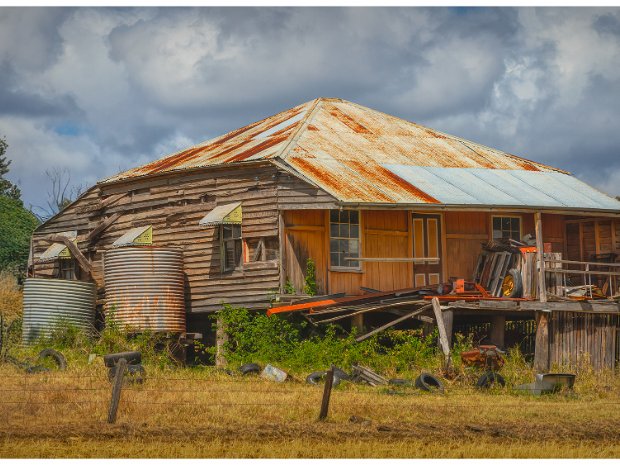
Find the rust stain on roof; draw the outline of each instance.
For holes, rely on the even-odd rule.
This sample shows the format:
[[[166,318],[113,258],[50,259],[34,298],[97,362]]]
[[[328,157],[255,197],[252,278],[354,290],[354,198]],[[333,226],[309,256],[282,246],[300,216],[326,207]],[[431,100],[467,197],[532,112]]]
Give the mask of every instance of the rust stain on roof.
[[[257,154],[266,149],[274,146],[288,139],[288,133],[277,136],[272,136],[264,141],[252,147],[225,160],[225,163],[229,163],[246,160],[252,156]]]
[[[402,190],[411,195],[412,197],[417,198],[423,203],[440,203],[439,201],[406,181],[389,170],[381,166],[377,166],[359,162],[359,161],[350,160],[346,164],[350,166],[370,180],[383,184],[395,190]]]
[[[371,132],[368,129],[336,107],[330,110],[330,114],[335,117],[347,126],[357,133],[363,133],[367,134]]]
[[[429,136],[440,139],[447,139],[447,137],[431,129],[427,128],[425,128],[426,131]]]
[[[321,162],[315,159],[298,157],[290,159],[290,163],[293,167],[298,169],[319,185],[324,187],[327,191],[344,198],[349,201],[370,202],[378,201],[381,202],[393,202],[396,200],[370,185],[364,185],[363,181],[350,183],[344,182],[343,176],[337,176],[336,174],[317,166]],[[345,178],[348,173],[344,173]]]
[[[276,159],[312,181],[342,201],[384,203],[404,202],[434,204],[440,203],[437,199],[383,167],[384,163],[424,167],[473,168],[539,171],[563,171],[548,166],[456,137],[340,99],[321,98],[295,107],[143,166],[129,170],[107,179],[104,183],[188,169],[240,163],[258,160]]]

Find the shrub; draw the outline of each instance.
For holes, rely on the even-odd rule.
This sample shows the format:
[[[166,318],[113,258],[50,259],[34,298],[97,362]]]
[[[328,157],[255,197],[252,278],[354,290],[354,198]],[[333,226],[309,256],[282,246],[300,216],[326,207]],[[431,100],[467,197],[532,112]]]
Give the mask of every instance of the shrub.
[[[17,282],[17,278],[9,272],[4,271],[0,273],[0,313],[4,319],[6,324],[21,317],[23,310],[23,294],[21,289]]]
[[[306,338],[301,336],[307,326],[306,322],[294,324],[277,315],[269,317],[262,313],[252,312],[244,308],[236,308],[226,305],[213,318],[221,318],[228,337],[224,345],[224,356],[231,365],[236,366],[249,362],[278,364],[284,368],[298,371],[307,370],[324,369],[333,364],[348,368],[352,364],[359,363],[376,369],[396,371],[408,371],[420,366],[439,366],[441,359],[437,357],[436,340],[435,334],[423,338],[418,331],[400,331],[390,330],[360,342],[355,342],[355,332],[345,335],[339,333],[339,327],[330,325],[320,329],[318,333]]]
[[[312,296],[317,295],[316,274],[316,267],[314,262],[311,258],[306,261],[306,270],[304,280],[304,286],[303,290],[305,294]]]

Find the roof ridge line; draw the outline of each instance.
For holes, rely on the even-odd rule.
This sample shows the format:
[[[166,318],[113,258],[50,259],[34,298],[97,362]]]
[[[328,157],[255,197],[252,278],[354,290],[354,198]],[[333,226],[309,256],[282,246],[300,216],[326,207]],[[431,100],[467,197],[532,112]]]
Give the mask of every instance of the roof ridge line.
[[[289,152],[290,152],[303,132],[306,130],[311,120],[314,118],[315,112],[320,103],[322,103],[322,98],[320,97],[314,100],[314,102],[301,122],[299,126],[291,135],[288,142],[280,151],[280,152],[273,157],[275,159],[280,159],[284,161]]]

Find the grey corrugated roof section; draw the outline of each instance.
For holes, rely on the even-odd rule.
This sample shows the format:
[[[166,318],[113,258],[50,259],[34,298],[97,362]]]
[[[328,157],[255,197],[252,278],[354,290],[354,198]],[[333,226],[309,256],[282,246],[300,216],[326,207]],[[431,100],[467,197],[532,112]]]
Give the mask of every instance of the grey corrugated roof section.
[[[468,168],[447,168],[412,166],[395,164],[382,165],[395,174],[438,200],[441,204],[452,205],[516,206],[525,207],[555,207],[561,209],[577,209],[590,210],[595,209],[620,212],[620,202],[570,175],[557,172]]]

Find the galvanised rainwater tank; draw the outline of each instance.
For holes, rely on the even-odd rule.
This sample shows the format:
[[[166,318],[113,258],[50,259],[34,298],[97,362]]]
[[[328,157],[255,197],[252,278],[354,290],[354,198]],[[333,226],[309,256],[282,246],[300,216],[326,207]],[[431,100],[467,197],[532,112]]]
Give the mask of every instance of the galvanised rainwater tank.
[[[114,323],[127,330],[142,331],[148,330],[156,332],[186,332],[184,289],[183,258],[181,249],[146,246],[138,247],[123,247],[106,251],[104,255],[105,307],[106,322]]]
[[[22,338],[24,344],[34,343],[39,337],[49,336],[52,331],[63,322],[87,332],[93,330],[95,315],[96,287],[94,283],[83,282],[74,280],[69,280],[38,278],[27,278],[24,284]]]

